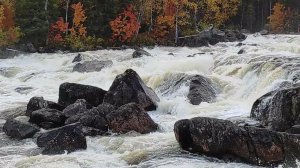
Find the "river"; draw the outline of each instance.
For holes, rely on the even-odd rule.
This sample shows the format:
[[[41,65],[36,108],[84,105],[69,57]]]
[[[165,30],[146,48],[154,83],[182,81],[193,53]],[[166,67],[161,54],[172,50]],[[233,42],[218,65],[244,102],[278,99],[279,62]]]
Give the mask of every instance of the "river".
[[[156,47],[152,49],[146,49],[152,56],[132,59],[132,50],[117,51],[110,50],[92,51],[82,53],[85,60],[113,60],[113,65],[98,72],[84,73],[72,72],[73,65],[72,60],[77,55],[72,53],[38,54],[21,55],[11,59],[0,60],[0,111],[24,105],[32,96],[42,96],[47,100],[58,101],[58,86],[64,82],[72,82],[96,86],[107,90],[116,76],[129,68],[133,69],[139,74],[146,84],[155,90],[161,100],[156,111],[148,112],[153,120],[159,124],[159,131],[143,135],[132,133],[121,135],[87,137],[87,150],[62,155],[48,156],[39,154],[36,144],[30,139],[19,141],[11,140],[0,130],[0,168],[90,168],[114,167],[153,168],[184,168],[188,167],[223,168],[246,168],[255,166],[239,163],[227,163],[217,159],[204,156],[190,154],[181,150],[175,138],[173,131],[173,125],[177,120],[201,116],[232,120],[237,119],[248,119],[253,102],[262,95],[285,84],[296,83],[300,78],[300,36],[292,35],[274,35],[262,36],[255,34],[248,36],[241,47],[238,42],[226,43],[220,43],[214,46],[194,48],[182,47]],[[180,73],[189,74],[199,74],[210,78],[218,87],[219,91],[217,101],[213,103],[202,103],[197,106],[192,105],[187,101],[188,86],[182,85],[178,90],[167,86],[174,81]],[[246,52],[242,54],[237,54],[242,48]],[[5,119],[0,119],[0,124],[4,123]]]

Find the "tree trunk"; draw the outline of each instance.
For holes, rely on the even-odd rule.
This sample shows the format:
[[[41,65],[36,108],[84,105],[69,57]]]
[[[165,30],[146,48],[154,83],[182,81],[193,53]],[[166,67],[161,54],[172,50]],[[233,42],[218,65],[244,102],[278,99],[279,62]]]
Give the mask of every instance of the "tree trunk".
[[[175,22],[175,44],[177,44],[178,38],[178,6],[176,9]]]
[[[67,24],[68,22],[68,15],[69,5],[69,1],[71,0],[67,0],[66,9],[66,15],[65,18]],[[68,27],[67,25],[66,31],[66,35],[68,35]]]
[[[46,15],[46,22],[48,26],[48,31],[46,39],[46,44],[47,46],[49,42],[48,38],[49,32],[49,28],[50,24],[49,26],[48,12],[48,0],[45,0],[45,7],[44,7]]]

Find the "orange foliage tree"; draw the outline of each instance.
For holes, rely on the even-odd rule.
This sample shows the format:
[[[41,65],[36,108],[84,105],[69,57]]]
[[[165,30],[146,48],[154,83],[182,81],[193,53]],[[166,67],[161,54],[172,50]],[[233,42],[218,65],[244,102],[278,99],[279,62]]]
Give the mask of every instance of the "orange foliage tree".
[[[63,42],[64,40],[63,35],[64,37],[65,32],[66,32],[68,27],[68,23],[64,22],[63,18],[61,17],[59,17],[57,21],[57,22],[51,24],[50,29],[49,36],[48,38],[50,43],[53,44],[59,44]]]
[[[80,36],[85,37],[87,33],[86,28],[83,24],[87,18],[85,15],[85,12],[83,8],[83,4],[80,2],[79,2],[76,4],[71,5],[71,7],[74,11],[73,24],[71,30],[70,28],[71,34],[71,36]]]
[[[276,3],[273,8],[273,12],[271,16],[268,18],[270,22],[270,26],[272,31],[276,33],[279,33],[284,31],[285,21],[285,9],[284,5],[280,3]]]
[[[14,19],[15,15],[15,9],[14,4],[15,6],[15,1],[13,0],[4,0],[0,1],[0,46],[5,46],[10,45],[14,43],[18,42],[19,39],[21,35],[20,29],[17,27],[15,27],[15,23]]]
[[[135,13],[134,12],[133,7],[132,5],[128,5],[126,9],[120,14],[118,15],[116,19],[110,22],[110,25],[113,32],[112,38],[113,40],[117,40],[121,42],[125,42],[131,39],[136,33],[140,27],[140,25],[137,18]]]

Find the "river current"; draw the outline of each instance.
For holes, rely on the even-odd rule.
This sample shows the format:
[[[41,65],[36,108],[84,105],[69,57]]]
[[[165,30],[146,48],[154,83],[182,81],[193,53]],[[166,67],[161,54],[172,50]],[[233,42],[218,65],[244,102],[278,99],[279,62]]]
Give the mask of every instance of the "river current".
[[[163,47],[145,48],[152,56],[133,59],[132,54],[134,50],[129,49],[121,51],[113,50],[106,50],[83,52],[84,60],[113,60],[113,65],[98,72],[85,73],[71,72],[74,66],[73,59],[77,53],[35,54],[21,55],[14,58],[0,60],[0,126],[5,122],[2,111],[24,105],[34,96],[43,96],[46,100],[57,101],[59,85],[64,82],[72,82],[96,86],[107,90],[116,76],[130,67],[137,72],[148,86],[154,89],[161,100],[156,111],[149,112],[150,116],[159,126],[159,130],[149,134],[142,135],[135,133],[130,133],[122,135],[87,137],[88,150],[78,151],[72,153],[52,156],[41,155],[36,145],[32,139],[17,141],[11,140],[0,130],[0,168],[100,168],[104,167],[161,168],[197,168],[201,167],[210,168],[246,168],[255,166],[239,163],[226,163],[218,159],[199,155],[193,155],[181,150],[175,138],[172,127],[177,120],[201,116],[233,120],[248,120],[253,102],[262,95],[284,85],[297,83],[300,78],[300,36],[288,35],[277,35],[261,36],[257,34],[252,34],[241,45],[237,42],[227,43],[220,43],[214,46],[194,48],[182,47]],[[211,79],[218,89],[217,101],[213,103],[203,103],[195,106],[190,104],[186,97],[188,93],[188,86],[184,85],[176,89],[171,87],[181,74],[200,74]],[[241,49],[245,50],[243,54],[237,54]]]

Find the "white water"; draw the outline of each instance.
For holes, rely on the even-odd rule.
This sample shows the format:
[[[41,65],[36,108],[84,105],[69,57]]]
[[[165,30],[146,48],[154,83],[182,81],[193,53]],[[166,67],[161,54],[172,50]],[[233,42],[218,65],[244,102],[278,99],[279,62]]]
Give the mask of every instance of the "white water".
[[[158,47],[146,50],[154,56],[135,59],[131,59],[132,50],[120,51],[107,50],[83,53],[86,59],[113,60],[113,66],[102,70],[101,72],[83,73],[72,72],[73,65],[72,60],[76,54],[35,54],[19,56],[13,59],[0,60],[0,111],[25,104],[32,96],[42,96],[48,100],[56,101],[58,97],[58,86],[64,82],[72,82],[97,86],[104,89],[108,89],[116,75],[122,73],[129,68],[135,69],[148,86],[152,87],[161,98],[157,111],[150,112],[151,117],[158,123],[160,128],[157,132],[144,135],[132,133],[120,136],[88,137],[88,150],[79,151],[69,154],[50,156],[39,155],[35,143],[30,139],[19,142],[13,141],[7,138],[4,133],[0,133],[0,168],[41,168],[80,168],[123,167],[151,167],[155,168],[176,167],[180,168],[189,167],[204,167],[245,168],[254,166],[238,163],[225,163],[217,159],[188,154],[181,150],[174,137],[173,126],[177,120],[199,116],[205,116],[226,119],[249,117],[252,104],[258,97],[278,87],[284,81],[297,82],[296,74],[300,74],[300,36],[264,36],[250,35],[241,47],[236,47],[236,43],[221,43],[215,46],[196,48],[185,48]],[[219,86],[220,90],[217,102],[209,104],[205,102],[198,106],[191,105],[186,99],[188,87],[184,86],[171,94],[162,94],[164,82],[171,79],[179,73],[194,74],[200,74],[210,78]],[[14,90],[18,87],[32,87],[32,89],[20,94]],[[241,55],[236,54],[241,49],[245,49],[246,53]],[[186,57],[197,53],[206,53],[194,55],[196,57]],[[168,55],[171,51],[175,55]],[[277,57],[277,61],[270,61]],[[274,62],[281,63],[275,66]],[[5,120],[0,120],[1,125]]]

